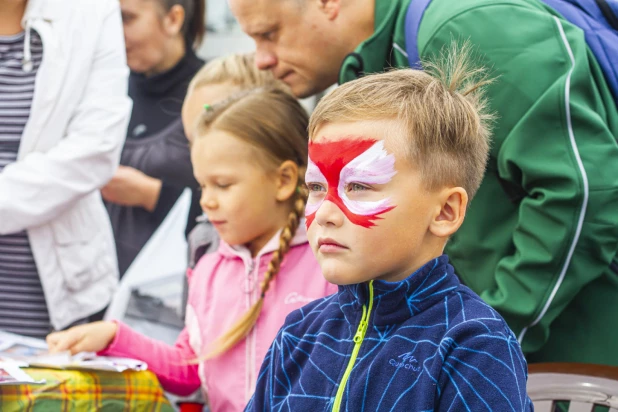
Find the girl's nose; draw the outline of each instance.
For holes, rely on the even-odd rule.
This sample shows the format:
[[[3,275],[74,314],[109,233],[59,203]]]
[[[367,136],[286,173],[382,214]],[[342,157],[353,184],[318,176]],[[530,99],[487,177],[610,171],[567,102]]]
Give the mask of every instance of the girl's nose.
[[[200,205],[203,211],[205,212],[208,210],[213,210],[217,208],[218,206],[218,202],[217,202],[215,197],[207,189],[203,189],[202,194],[200,200]]]

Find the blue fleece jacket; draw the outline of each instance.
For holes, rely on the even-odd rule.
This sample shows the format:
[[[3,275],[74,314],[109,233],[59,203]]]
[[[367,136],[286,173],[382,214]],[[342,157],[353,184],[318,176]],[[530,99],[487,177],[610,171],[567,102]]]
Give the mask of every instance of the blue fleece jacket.
[[[255,395],[248,405],[246,411],[463,411],[532,411],[533,407],[526,393],[527,365],[517,340],[500,315],[485,303],[472,291],[460,283],[445,255],[429,262],[405,280],[398,282],[375,281],[340,287],[338,293],[312,303],[290,314],[265,358],[259,376]]]

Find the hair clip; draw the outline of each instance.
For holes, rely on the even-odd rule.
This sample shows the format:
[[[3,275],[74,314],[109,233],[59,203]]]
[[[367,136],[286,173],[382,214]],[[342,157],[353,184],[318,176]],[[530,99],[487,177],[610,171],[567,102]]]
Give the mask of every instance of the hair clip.
[[[213,107],[209,104],[204,104],[203,107],[205,111],[209,111],[213,110]]]

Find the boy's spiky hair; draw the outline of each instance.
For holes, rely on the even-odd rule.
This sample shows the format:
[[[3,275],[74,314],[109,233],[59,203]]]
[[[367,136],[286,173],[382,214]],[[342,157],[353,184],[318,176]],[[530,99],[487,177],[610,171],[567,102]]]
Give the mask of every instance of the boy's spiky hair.
[[[398,120],[398,132],[404,140],[402,145],[409,159],[420,171],[425,185],[429,189],[450,185],[464,187],[470,199],[474,196],[483,178],[490,145],[490,126],[493,116],[488,111],[483,89],[492,82],[487,76],[486,69],[473,66],[471,58],[471,47],[468,42],[460,46],[455,43],[445,49],[434,60],[423,63],[424,70],[402,69],[366,76],[338,87],[320,101],[310,119],[309,128],[310,139],[314,139],[322,126],[331,123],[390,120]]]

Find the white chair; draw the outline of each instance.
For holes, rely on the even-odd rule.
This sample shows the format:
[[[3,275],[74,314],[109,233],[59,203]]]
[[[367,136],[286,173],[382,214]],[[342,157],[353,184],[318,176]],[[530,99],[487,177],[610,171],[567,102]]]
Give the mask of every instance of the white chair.
[[[591,412],[596,405],[608,407],[610,412],[618,412],[618,368],[598,365],[571,363],[546,363],[529,365],[529,373],[527,389],[534,406],[535,412],[554,412],[557,401],[569,401],[568,412]]]

